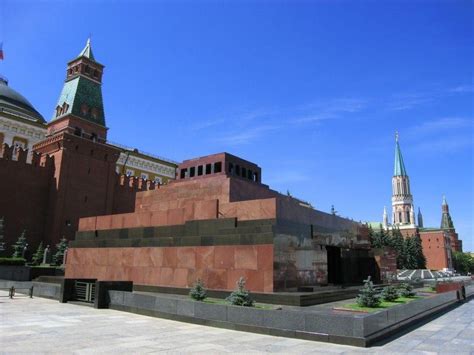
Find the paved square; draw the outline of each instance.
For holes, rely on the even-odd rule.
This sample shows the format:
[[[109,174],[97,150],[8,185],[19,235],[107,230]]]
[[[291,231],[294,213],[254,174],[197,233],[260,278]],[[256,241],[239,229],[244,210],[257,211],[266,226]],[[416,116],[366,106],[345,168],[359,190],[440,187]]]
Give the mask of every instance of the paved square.
[[[91,354],[104,353],[133,353],[137,354],[162,352],[171,353],[261,353],[267,352],[288,353],[345,353],[452,354],[474,354],[474,304],[473,300],[414,330],[387,344],[366,349],[354,347],[248,333],[191,324],[144,316],[111,310],[99,310],[88,307],[71,304],[61,304],[57,301],[39,298],[16,298],[12,300],[6,297],[0,297],[0,354],[23,353]],[[6,291],[0,291],[0,296],[7,296]]]

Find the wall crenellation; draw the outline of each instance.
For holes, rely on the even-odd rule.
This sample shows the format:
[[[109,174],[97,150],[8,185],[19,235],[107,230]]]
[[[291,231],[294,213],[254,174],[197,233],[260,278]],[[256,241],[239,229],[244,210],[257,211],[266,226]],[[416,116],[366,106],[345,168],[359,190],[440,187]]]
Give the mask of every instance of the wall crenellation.
[[[14,161],[18,163],[18,164],[22,163],[31,166],[35,167],[39,167],[49,169],[53,167],[54,163],[54,158],[48,155],[35,152],[31,152],[27,149],[20,147],[11,146],[5,143],[0,147],[0,160],[9,161]],[[28,160],[29,156],[31,156],[31,160]]]

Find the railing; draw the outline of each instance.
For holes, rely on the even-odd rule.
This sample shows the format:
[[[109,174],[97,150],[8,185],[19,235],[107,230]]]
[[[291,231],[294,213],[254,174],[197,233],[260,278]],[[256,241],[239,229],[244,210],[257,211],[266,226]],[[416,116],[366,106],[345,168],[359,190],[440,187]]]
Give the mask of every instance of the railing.
[[[33,286],[32,286],[29,288],[16,288],[13,286],[9,287],[11,288],[0,288],[0,289],[4,290],[8,290],[9,292],[8,296],[0,296],[3,297],[9,297],[11,300],[16,294],[16,290],[28,290],[28,294],[24,295],[27,297],[33,298]]]

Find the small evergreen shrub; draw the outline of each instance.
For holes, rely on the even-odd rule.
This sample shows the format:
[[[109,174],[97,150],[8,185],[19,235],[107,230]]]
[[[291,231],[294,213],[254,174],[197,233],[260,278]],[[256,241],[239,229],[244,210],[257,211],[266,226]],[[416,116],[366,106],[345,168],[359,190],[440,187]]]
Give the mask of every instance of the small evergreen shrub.
[[[202,301],[207,298],[206,289],[205,291],[204,285],[201,279],[198,279],[194,285],[191,289],[189,294],[191,298],[198,301]]]
[[[234,291],[225,299],[233,305],[250,307],[254,306],[254,301],[251,297],[249,291],[245,289],[245,280],[243,277],[239,277],[241,278],[237,281],[237,290]]]
[[[383,300],[385,301],[392,302],[396,300],[399,296],[398,291],[395,286],[388,286],[384,288],[381,295]]]
[[[14,251],[12,258],[21,258],[23,253],[23,251],[27,245],[26,233],[26,229],[25,229],[20,236],[17,241],[12,247]]]
[[[417,293],[413,291],[413,287],[409,284],[407,283],[403,283],[399,286],[400,290],[400,296],[403,297],[414,297],[416,294]]]
[[[22,266],[25,265],[26,261],[25,259],[21,258],[0,258],[0,265],[18,265]]]
[[[371,280],[370,275],[367,280],[364,281],[365,283],[363,288],[359,290],[359,293],[356,300],[358,305],[362,307],[367,307],[374,308],[380,305],[381,301],[381,297],[375,289]]]
[[[35,253],[32,258],[32,265],[36,266],[41,264],[43,262],[44,250],[43,244],[41,241]]]
[[[63,237],[57,245],[56,243],[56,252],[53,256],[53,264],[59,266],[61,266],[63,264],[64,254],[66,250],[68,245],[68,240]]]

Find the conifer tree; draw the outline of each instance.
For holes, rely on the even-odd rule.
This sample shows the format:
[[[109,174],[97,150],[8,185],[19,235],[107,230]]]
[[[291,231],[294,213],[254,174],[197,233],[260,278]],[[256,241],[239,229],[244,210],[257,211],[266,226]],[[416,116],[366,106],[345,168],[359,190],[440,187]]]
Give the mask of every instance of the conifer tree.
[[[398,228],[394,228],[393,230],[392,228],[392,238],[391,243],[393,248],[396,250],[397,254],[397,268],[400,269],[406,268],[406,246],[404,242],[404,239],[399,229]]]
[[[56,245],[56,252],[53,257],[53,264],[56,265],[62,265],[65,251],[67,249],[68,241],[63,237],[59,243],[57,244]]]
[[[426,259],[423,252],[421,237],[417,234],[414,238],[414,242],[416,254],[415,257],[417,265],[416,269],[425,269],[426,267]]]
[[[40,242],[40,243],[35,253],[32,258],[32,264],[35,265],[39,265],[41,264],[43,260],[44,252],[43,242]]]
[[[14,252],[12,256],[14,258],[21,258],[22,256],[23,251],[27,244],[26,234],[26,230],[25,228],[15,244],[14,243],[13,247]]]
[[[194,285],[190,291],[190,297],[198,301],[202,301],[207,298],[206,289],[205,291],[204,285],[201,279],[197,279],[196,283]]]
[[[370,276],[368,276],[367,280],[364,280],[365,283],[363,288],[359,290],[359,293],[356,299],[358,305],[362,307],[369,307],[374,308],[380,305],[381,301],[381,297],[378,293],[374,287]]]
[[[254,302],[250,295],[249,291],[245,289],[245,279],[241,276],[237,283],[237,290],[233,291],[230,296],[229,296],[225,299],[230,302],[233,305],[252,307],[254,304]]]
[[[396,300],[399,296],[398,292],[396,288],[396,287],[390,285],[386,287],[385,287],[382,292],[382,295],[381,295],[384,301],[392,302]]]

